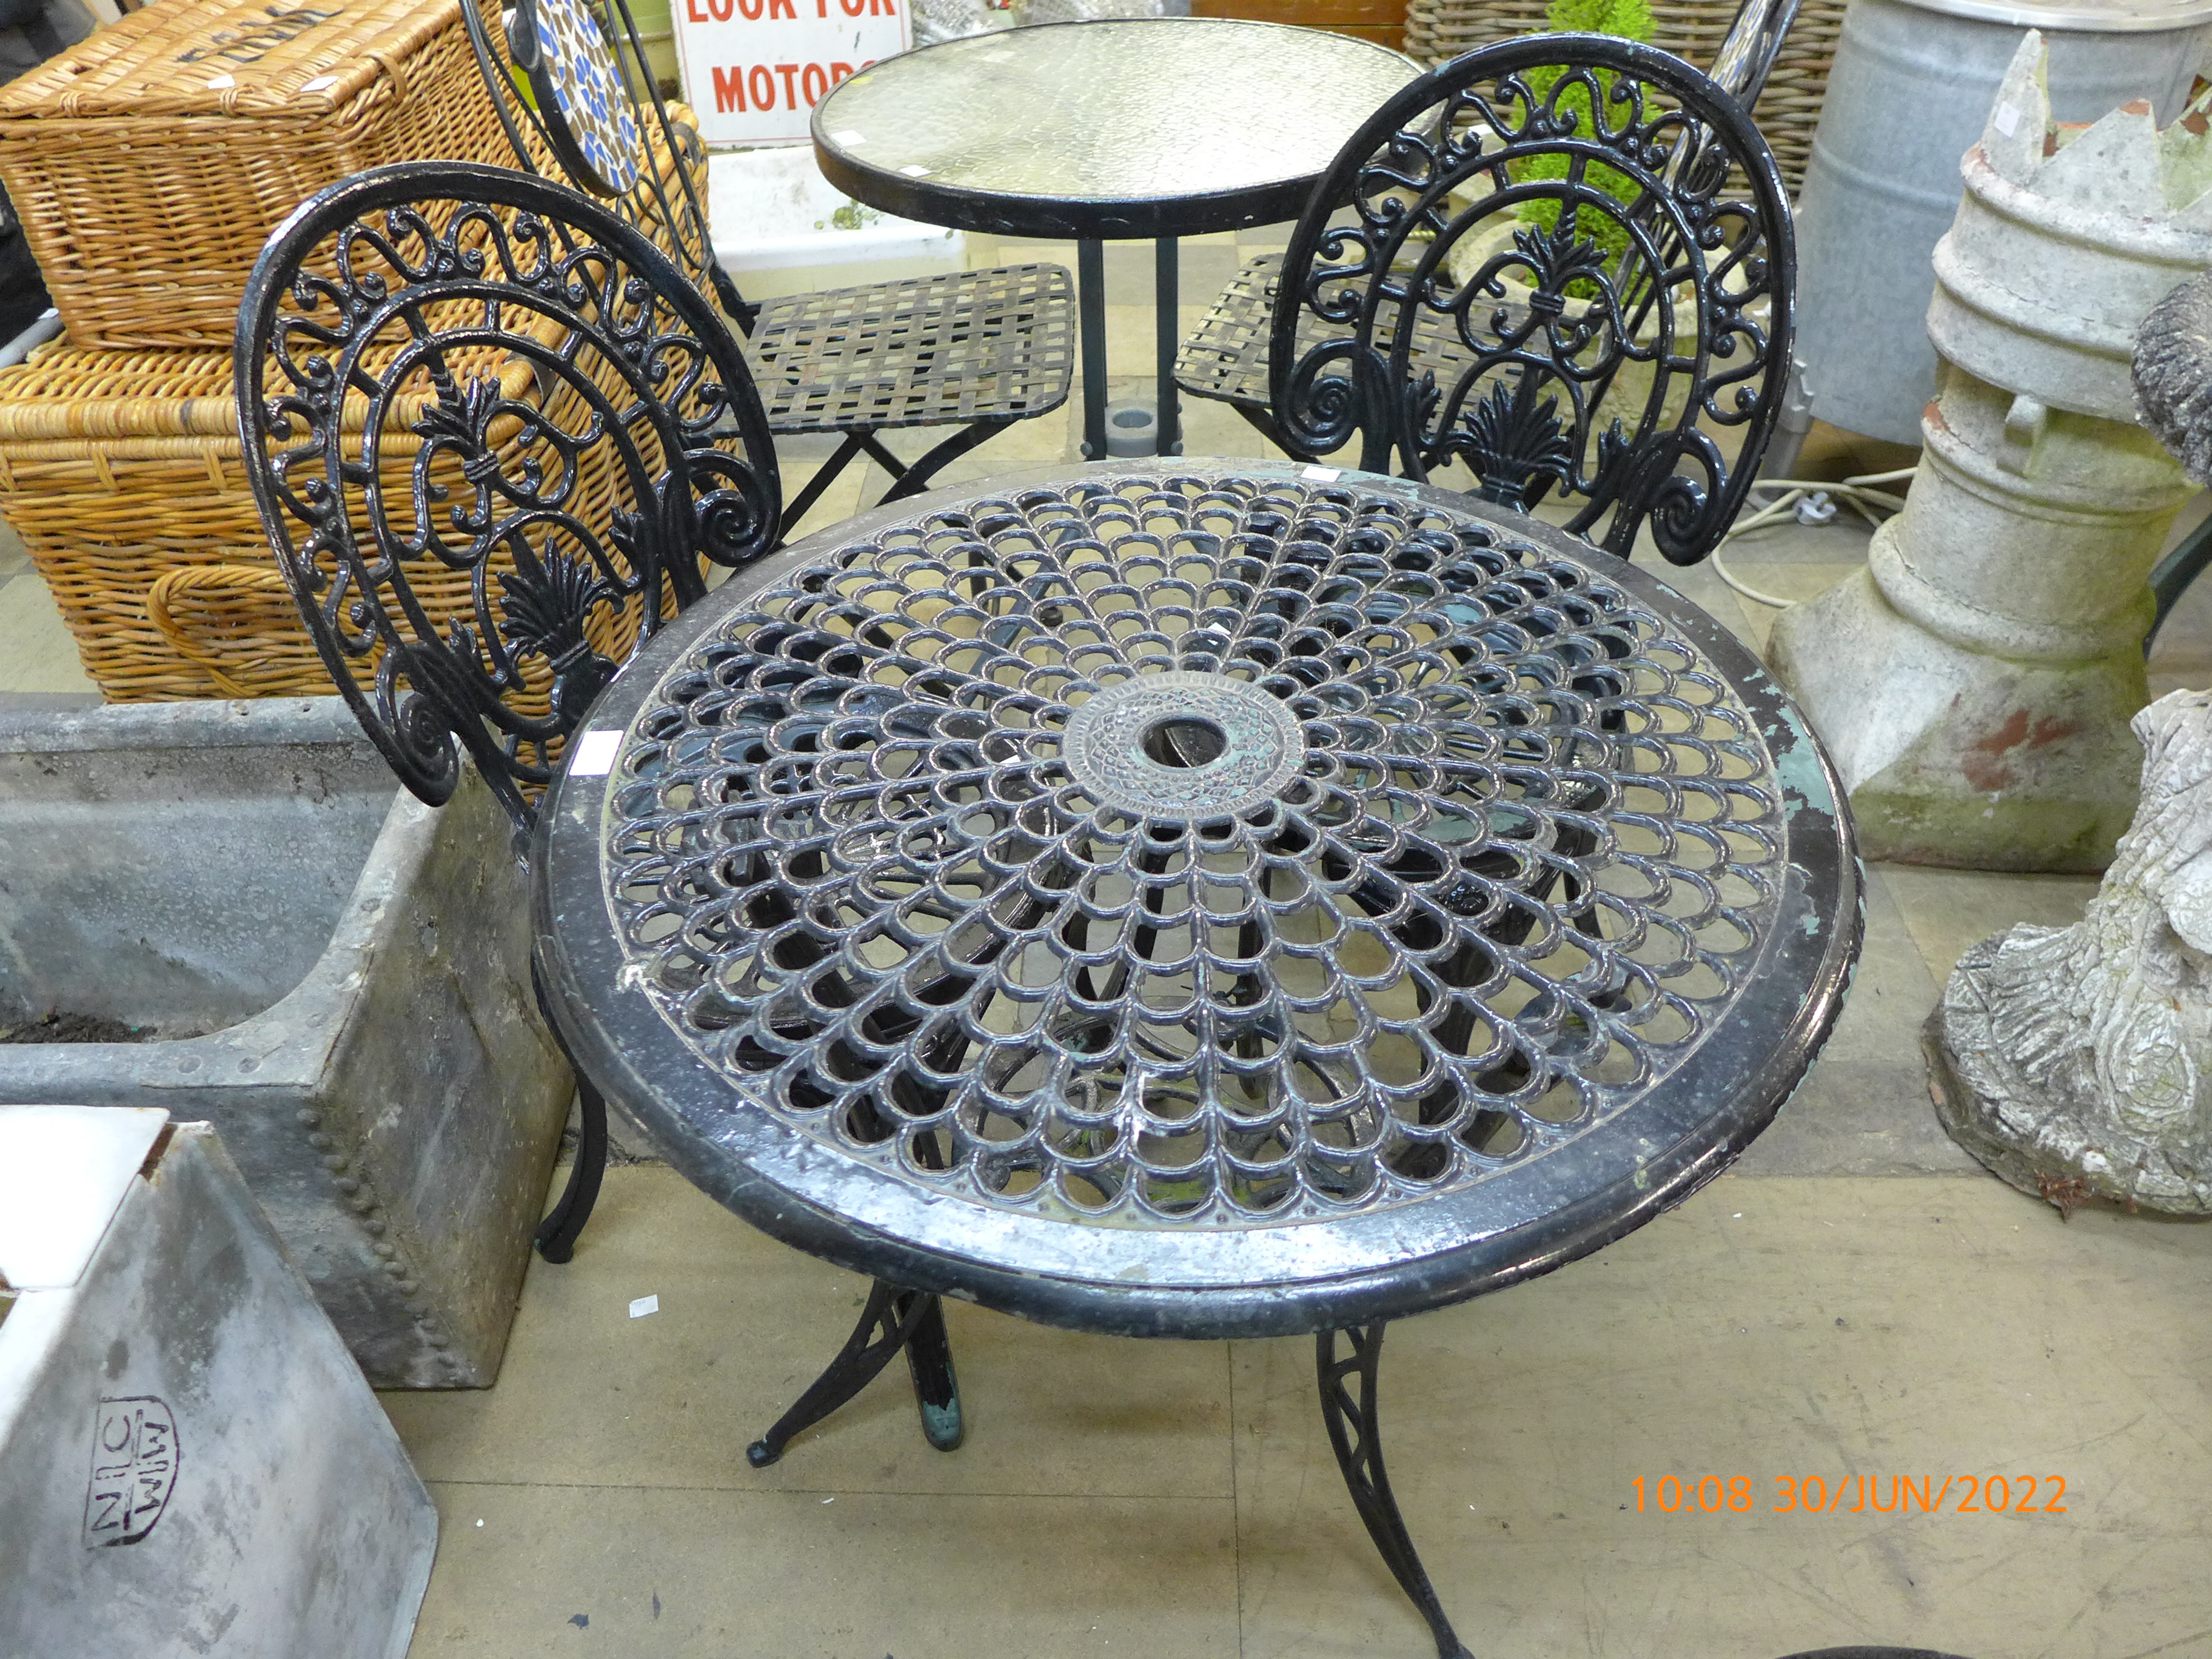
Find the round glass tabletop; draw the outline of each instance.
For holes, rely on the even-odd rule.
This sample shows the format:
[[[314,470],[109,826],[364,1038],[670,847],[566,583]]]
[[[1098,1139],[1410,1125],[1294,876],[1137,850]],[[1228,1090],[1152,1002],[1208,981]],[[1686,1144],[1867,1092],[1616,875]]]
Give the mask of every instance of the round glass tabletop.
[[[1006,234],[1129,238],[1196,234],[1296,218],[1316,179],[1364,120],[1419,71],[1413,61],[1370,42],[1291,26],[1225,20],[1170,18],[1083,21],[1000,31],[917,50],[876,63],[838,85],[817,106],[811,123],[818,163],[831,182],[864,203],[928,222]]]
[[[1420,1310],[1553,1267],[1636,1226],[1725,1166],[1796,1087],[1837,1014],[1860,932],[1858,872],[1832,775],[1808,729],[1742,646],[1650,576],[1537,523],[1423,485],[1287,465],[1212,463],[1163,471],[1062,468],[904,502],[830,530],[735,578],[664,632],[605,694],[548,810],[538,922],[550,1000],[579,1060],[697,1185],[788,1243],[891,1281],[1094,1330],[1194,1336],[1312,1331]]]

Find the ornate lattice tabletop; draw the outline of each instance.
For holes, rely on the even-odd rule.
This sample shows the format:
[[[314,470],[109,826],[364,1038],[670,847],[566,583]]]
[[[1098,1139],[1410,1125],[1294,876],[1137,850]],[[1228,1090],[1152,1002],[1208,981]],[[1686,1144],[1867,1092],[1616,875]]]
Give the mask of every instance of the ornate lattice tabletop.
[[[1783,697],[1742,647],[1653,580],[1529,522],[1502,522],[1466,498],[1359,474],[1331,483],[1259,465],[1238,473],[1041,475],[967,499],[929,497],[826,532],[730,584],[627,671],[591,723],[623,734],[610,775],[566,779],[550,818],[549,958],[582,1054],[698,1182],[766,1229],[858,1268],[1059,1323],[1178,1335],[1304,1332],[1464,1297],[1604,1243],[1717,1170],[1790,1093],[1833,1016],[1857,933],[1856,874],[1822,759]]]
[[[1192,1337],[1334,1331],[1455,1301],[1555,1267],[1637,1226],[1724,1168],[1791,1093],[1837,1015],[1859,935],[1859,878],[1832,775],[1806,726],[1746,649],[1656,580],[1547,526],[1444,490],[1316,467],[1209,462],[1184,471],[1067,467],[920,498],[847,523],[739,574],[659,635],[601,700],[552,802],[538,888],[550,1000],[579,1060],[697,1185],[776,1237],[882,1280],[1095,1331]],[[1390,1563],[1454,1650],[1407,1542]],[[1361,1507],[1388,1557],[1403,1528]]]

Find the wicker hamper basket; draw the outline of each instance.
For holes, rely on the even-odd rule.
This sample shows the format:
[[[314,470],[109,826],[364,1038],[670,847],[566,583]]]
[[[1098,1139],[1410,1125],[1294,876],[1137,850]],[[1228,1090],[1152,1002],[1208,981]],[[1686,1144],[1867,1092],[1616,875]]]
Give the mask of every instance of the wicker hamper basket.
[[[228,352],[85,352],[59,343],[40,350],[26,366],[0,374],[0,488],[5,506],[74,637],[85,669],[110,702],[327,694],[331,684],[270,556],[241,460]],[[441,621],[465,614],[472,602],[469,574],[422,568],[409,577],[429,615]],[[385,447],[387,488],[404,501],[420,441],[389,428]],[[513,361],[497,367],[502,395],[526,400],[534,388],[530,366]],[[612,491],[586,483],[585,519],[604,534]]]
[[[1788,187],[1794,193],[1801,187],[1842,25],[1845,0],[1804,0],[1755,107],[1755,118],[1775,153]],[[1480,46],[1545,29],[1547,0],[1408,0],[1404,50],[1433,65]],[[1711,66],[1738,9],[1737,0],[1656,0],[1654,44],[1703,69]]]
[[[21,537],[75,640],[85,670],[110,702],[327,694],[331,682],[273,562],[240,456],[230,345],[239,304],[234,293],[222,350],[83,350],[69,336],[36,350],[26,364],[0,371],[0,513]],[[471,601],[466,579],[410,574],[411,583],[438,618],[459,615]],[[387,446],[398,489],[416,446],[402,437]],[[519,396],[528,384],[528,370],[511,363],[500,368],[503,392]],[[585,516],[602,532],[612,493]],[[654,155],[665,180],[673,179],[672,158],[656,143]],[[703,151],[692,182],[704,197]],[[677,104],[671,112],[688,123],[690,112]]]
[[[511,150],[481,82],[457,0],[157,0],[0,89],[0,174],[73,344],[81,349],[228,345],[246,272],[274,226],[316,189],[387,161],[443,157],[511,165]]]

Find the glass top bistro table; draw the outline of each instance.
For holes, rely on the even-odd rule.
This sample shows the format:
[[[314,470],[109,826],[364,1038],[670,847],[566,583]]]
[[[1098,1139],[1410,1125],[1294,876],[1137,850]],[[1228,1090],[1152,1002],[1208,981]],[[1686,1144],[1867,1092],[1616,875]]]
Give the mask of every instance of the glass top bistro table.
[[[1161,18],[1078,21],[1000,31],[923,48],[878,62],[837,85],[816,107],[811,125],[818,166],[831,183],[863,204],[921,222],[1005,235],[1078,240],[1085,458],[1106,455],[1103,240],[1155,240],[1158,453],[1182,453],[1174,361],[1180,341],[1176,238],[1297,218],[1319,177],[1363,121],[1420,70],[1411,59],[1367,41],[1282,24],[1213,19]]]
[[[1447,1656],[1463,1653],[1398,1516],[1377,1440],[1376,1380],[1383,1323],[1538,1275],[1620,1238],[1720,1173],[1793,1092],[1838,1015],[1860,938],[1860,876],[1835,777],[1807,726],[1744,646],[1652,577],[1541,524],[1433,487],[1321,467],[1213,461],[1069,465],[916,497],[829,529],[735,576],[665,628],[600,698],[550,800],[535,895],[550,1007],[591,1079],[644,1122],[683,1174],[772,1236],[892,1285],[1099,1333],[1208,1339],[1314,1333],[1326,1425],[1362,1519]]]

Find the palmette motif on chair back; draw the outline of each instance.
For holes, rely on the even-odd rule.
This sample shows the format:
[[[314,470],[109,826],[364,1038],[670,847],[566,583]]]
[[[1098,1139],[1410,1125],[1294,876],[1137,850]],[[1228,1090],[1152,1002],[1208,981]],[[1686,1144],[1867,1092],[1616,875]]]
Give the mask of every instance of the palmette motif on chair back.
[[[509,170],[428,162],[375,170],[321,192],[280,227],[251,275],[239,326],[238,404],[245,453],[264,527],[326,666],[403,781],[434,805],[451,795],[465,749],[523,831],[532,827],[535,798],[591,702],[641,640],[704,590],[702,559],[734,568],[764,554],[775,541],[781,488],[765,418],[736,343],[710,304],[654,246],[611,212],[560,186]]]
[[[1376,112],[1340,155],[1289,245],[1273,318],[1271,401],[1287,448],[1316,458],[1360,440],[1359,465],[1421,479],[1463,461],[1486,498],[1526,511],[1554,496],[1572,503],[1567,528],[1626,556],[1645,521],[1665,557],[1686,565],[1708,553],[1738,510],[1779,410],[1790,358],[1794,252],[1788,206],[1770,149],[1737,105],[1701,72],[1665,52],[1610,37],[1554,33],[1477,50],[1413,82]]]

